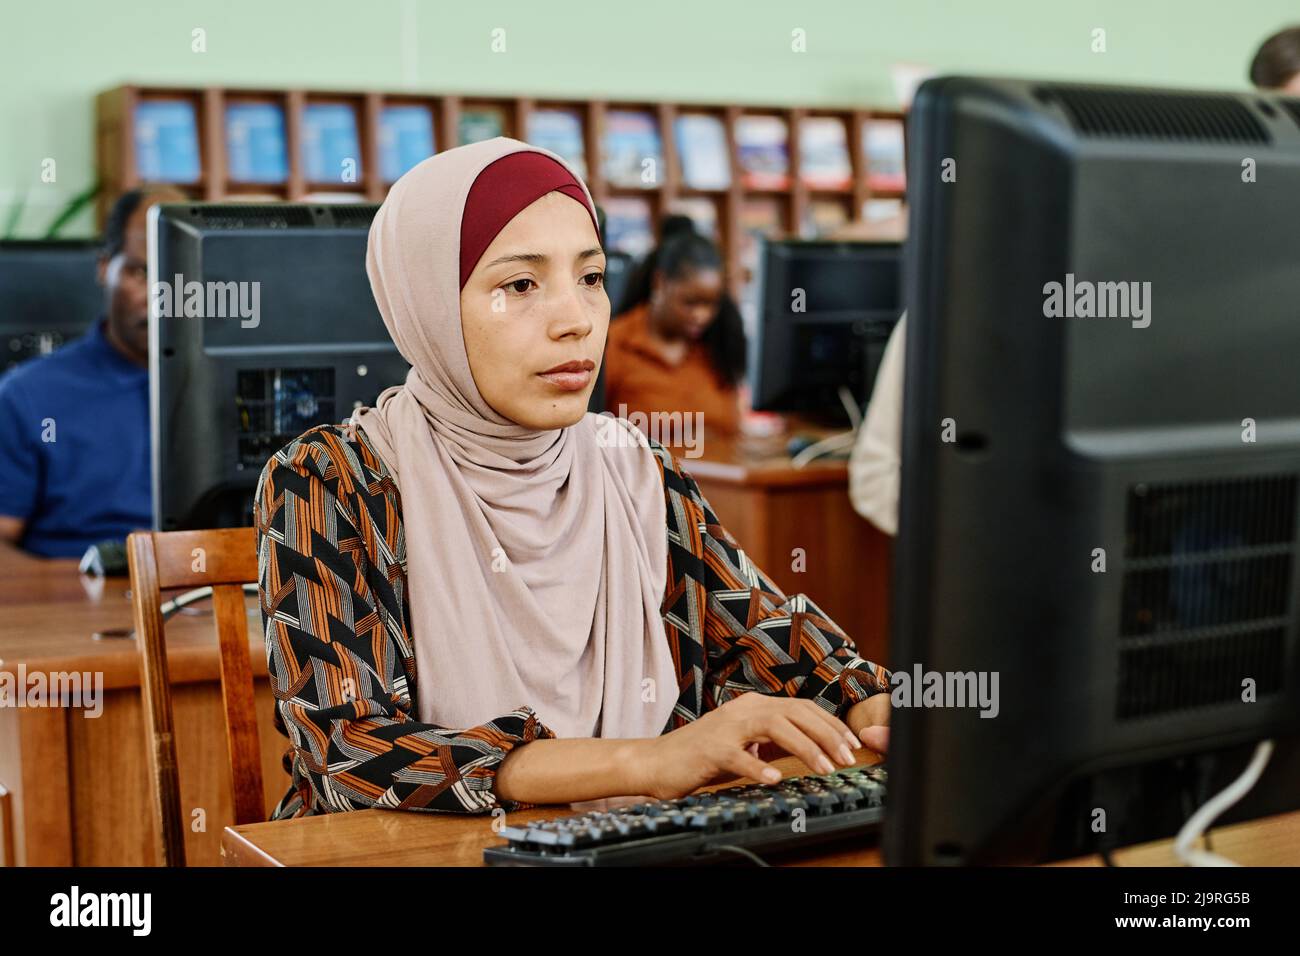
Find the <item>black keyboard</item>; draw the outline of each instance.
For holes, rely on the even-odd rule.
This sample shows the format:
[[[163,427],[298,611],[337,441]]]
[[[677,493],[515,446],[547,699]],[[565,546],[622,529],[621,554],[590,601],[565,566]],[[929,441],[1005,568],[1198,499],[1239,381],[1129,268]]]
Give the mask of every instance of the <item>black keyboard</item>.
[[[507,844],[485,848],[484,861],[490,865],[557,866],[622,866],[695,865],[762,860],[762,854],[799,849],[832,840],[838,841],[878,834],[883,817],[887,772],[881,765],[845,768],[829,774],[794,777],[772,784],[741,785],[667,801],[653,801],[610,810],[581,813],[503,829]]]

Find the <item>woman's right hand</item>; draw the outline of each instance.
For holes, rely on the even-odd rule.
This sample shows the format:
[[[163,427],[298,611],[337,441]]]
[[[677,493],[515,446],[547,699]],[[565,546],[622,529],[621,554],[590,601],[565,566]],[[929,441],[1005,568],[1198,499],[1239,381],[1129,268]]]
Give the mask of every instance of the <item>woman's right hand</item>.
[[[802,760],[815,773],[832,773],[836,764],[847,767],[854,764],[853,748],[861,746],[845,723],[810,700],[748,692],[708,712],[687,725],[648,741],[639,775],[644,784],[637,792],[665,800],[685,796],[721,777],[744,776],[766,784],[781,779],[780,771],[757,756],[755,744],[771,743]]]

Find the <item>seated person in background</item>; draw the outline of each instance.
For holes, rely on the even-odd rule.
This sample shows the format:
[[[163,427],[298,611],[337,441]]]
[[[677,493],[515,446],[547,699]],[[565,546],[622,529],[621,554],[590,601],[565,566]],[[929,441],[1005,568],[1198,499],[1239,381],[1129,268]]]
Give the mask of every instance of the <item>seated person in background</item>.
[[[558,156],[499,137],[441,152],[415,166],[393,185],[370,228],[366,268],[385,325],[411,369],[404,385],[388,389],[347,426],[318,426],[277,452],[262,473],[255,499],[263,621],[277,725],[293,745],[285,760],[294,784],[272,815],[276,819],[365,808],[472,813],[628,795],[673,798],[728,775],[778,780],[761,747],[792,753],[823,774],[855,762],[854,745],[887,748],[890,674],[857,654],[852,640],[805,595],[786,596],[743,554],[675,457],[623,420],[586,412],[609,325],[603,255],[590,193]]]
[[[904,312],[892,331],[878,369],[871,397],[849,460],[849,494],[854,509],[883,532],[892,536],[897,534],[898,510],[900,487],[902,411],[906,314]]]
[[[150,466],[146,212],[155,203],[185,199],[179,192],[167,187],[127,192],[113,205],[106,226],[97,275],[105,290],[105,311],[85,335],[48,355],[26,361],[0,377],[0,547],[15,547],[43,557],[79,557],[90,545],[109,539],[122,539],[131,531],[152,525]]]
[[[905,312],[893,328],[878,369],[871,396],[850,457],[849,466],[849,495],[855,510],[886,534],[896,535],[901,453],[902,396],[906,316]],[[895,215],[877,220],[857,221],[846,225],[836,234],[835,239],[902,242],[906,236],[907,214],[904,206]]]
[[[1258,88],[1292,96],[1300,96],[1300,27],[1291,27],[1282,30],[1268,38],[1259,48],[1250,66],[1249,76],[1252,83]]]
[[[741,413],[739,385],[745,371],[745,338],[739,309],[724,289],[721,254],[711,241],[695,232],[690,219],[678,216],[664,221],[662,242],[632,274],[618,314],[610,326],[605,361],[606,389],[605,408],[625,419],[635,413],[700,413],[705,430],[726,435],[738,433]]]

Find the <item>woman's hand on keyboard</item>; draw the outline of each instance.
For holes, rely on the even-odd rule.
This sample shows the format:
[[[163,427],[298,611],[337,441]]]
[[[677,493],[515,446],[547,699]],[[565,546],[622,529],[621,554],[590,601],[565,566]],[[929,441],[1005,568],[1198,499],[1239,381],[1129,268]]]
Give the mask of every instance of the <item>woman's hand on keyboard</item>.
[[[846,724],[810,700],[748,692],[722,705],[687,725],[645,743],[648,759],[643,762],[641,792],[663,800],[684,796],[725,776],[745,776],[765,784],[778,781],[782,773],[751,751],[751,744],[772,744],[801,759],[815,773],[830,773],[838,766],[851,766],[856,762],[851,749],[860,745]]]
[[[889,742],[889,723],[891,712],[891,694],[881,691],[851,706],[845,716],[845,720],[855,737],[861,741],[861,745],[881,754],[887,753]]]

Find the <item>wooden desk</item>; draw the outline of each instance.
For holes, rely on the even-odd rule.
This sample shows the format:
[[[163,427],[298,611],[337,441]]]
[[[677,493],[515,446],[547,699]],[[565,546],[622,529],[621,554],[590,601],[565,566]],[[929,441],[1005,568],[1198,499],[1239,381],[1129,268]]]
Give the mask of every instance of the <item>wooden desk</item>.
[[[483,848],[501,843],[490,815],[431,814],[393,810],[366,810],[226,828],[221,849],[226,866],[483,866]],[[1215,850],[1246,866],[1300,865],[1300,813],[1296,812],[1212,831]],[[806,853],[785,855],[776,863],[792,866],[883,866],[879,845],[871,839],[850,847],[811,849]],[[1177,865],[1170,840],[1118,851],[1112,856],[1120,866],[1152,866]],[[516,825],[552,818],[602,805],[602,800],[587,803],[534,809],[508,814],[509,823]],[[809,772],[798,758],[786,757],[772,762],[790,777]],[[1098,856],[1055,865],[1076,866],[1102,865]],[[876,756],[865,750],[856,753],[862,763],[876,763]],[[708,790],[736,784],[736,780],[703,789]]]
[[[11,791],[17,863],[30,865],[152,865],[156,858],[137,648],[133,638],[92,636],[97,632],[131,631],[131,612],[126,579],[96,580],[79,575],[73,561],[46,561],[0,551],[0,670],[11,672],[100,672],[104,680],[103,716],[91,720],[68,708],[0,708],[0,785]],[[855,640],[865,657],[884,661],[888,540],[852,511],[847,495],[847,469],[844,462],[816,463],[805,470],[791,469],[782,438],[767,442],[705,441],[703,459],[683,459],[721,518],[751,556],[784,590],[808,592]],[[220,701],[218,656],[209,616],[172,618],[168,626],[169,660],[174,691],[183,804],[206,811],[206,830],[187,834],[187,856],[195,865],[218,862],[221,828],[232,819]],[[273,698],[266,682],[265,655],[258,624],[250,627],[268,811],[289,785],[279,760],[288,743],[272,728]],[[804,548],[807,566],[802,574],[791,569],[793,548]]]
[[[886,665],[892,540],[855,512],[848,495],[848,469],[846,460],[818,460],[799,470],[792,467],[785,448],[789,435],[769,439],[733,439],[708,436],[703,442],[700,458],[687,458],[682,450],[675,451],[723,523],[754,562],[787,593],[805,592],[854,640],[862,657]],[[794,569],[795,549],[802,549],[804,562],[801,572]]]
[[[47,561],[0,552],[0,672],[97,672],[103,675],[102,715],[93,719],[65,706],[21,708],[0,705],[0,784],[12,791],[17,864],[154,866],[157,842],[152,808],[137,648],[134,638],[94,638],[95,632],[131,630],[131,610],[126,579],[93,579],[79,575],[74,561]],[[217,646],[210,615],[172,617],[167,628],[183,807],[206,812],[205,829],[187,834],[187,853],[193,864],[217,864],[221,829],[233,820],[220,692]],[[272,729],[273,698],[266,680],[265,651],[254,612],[250,612],[250,633],[268,812],[289,785],[279,759],[288,743]]]

